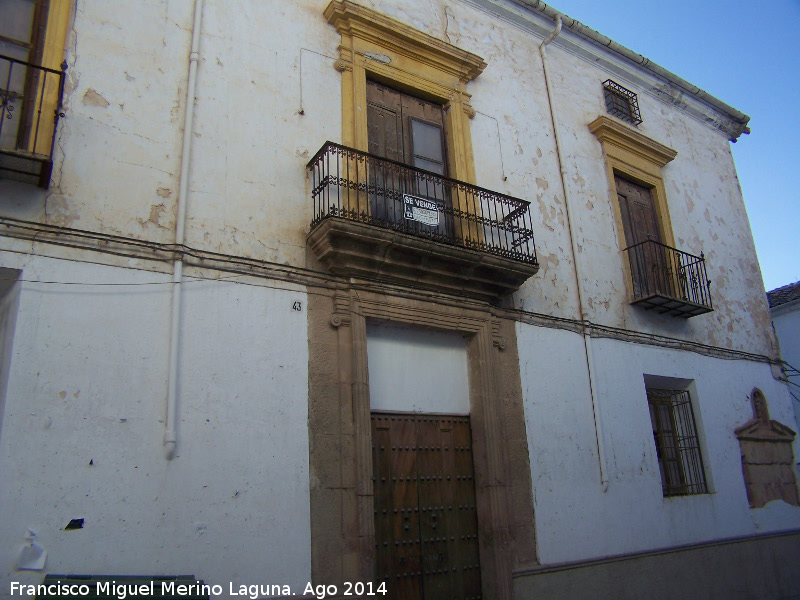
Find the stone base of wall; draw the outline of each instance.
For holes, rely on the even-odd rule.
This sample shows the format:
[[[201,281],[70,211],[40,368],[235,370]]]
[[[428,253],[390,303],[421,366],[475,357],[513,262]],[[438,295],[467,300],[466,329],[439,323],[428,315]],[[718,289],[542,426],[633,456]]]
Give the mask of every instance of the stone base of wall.
[[[629,599],[666,600],[682,599],[727,600],[781,600],[800,599],[800,530],[722,540],[714,542],[600,559],[521,570],[514,573],[514,599],[557,598],[561,600],[625,600]]]

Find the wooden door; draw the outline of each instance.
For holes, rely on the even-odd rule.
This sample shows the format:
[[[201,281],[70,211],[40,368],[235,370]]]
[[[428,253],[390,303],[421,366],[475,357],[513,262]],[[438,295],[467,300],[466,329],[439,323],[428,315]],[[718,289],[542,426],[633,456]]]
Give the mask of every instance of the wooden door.
[[[376,579],[386,582],[387,600],[433,600],[480,599],[481,590],[474,477],[469,416],[372,412],[372,427],[376,553]]]
[[[367,81],[367,118],[369,153],[400,162],[442,175],[446,175],[444,134],[444,118],[443,107],[439,104],[418,98],[372,81]]]
[[[656,208],[652,194],[649,189],[615,175],[615,181],[623,224],[624,233],[627,247],[650,239],[661,242]]]
[[[367,90],[368,153],[398,162],[405,163],[401,93],[392,89],[368,81]],[[376,225],[389,226],[395,223],[403,224],[403,207],[404,179],[402,171],[386,163],[372,162],[369,169],[370,203],[370,217]]]
[[[447,176],[443,106],[418,98],[372,81],[367,81],[367,109],[368,153],[430,172],[433,176],[410,172],[385,163],[375,163],[370,170],[370,215],[373,220],[377,219],[379,224],[411,229],[418,233],[429,233],[433,235],[445,235],[449,230],[446,223],[453,220],[441,212],[449,207],[448,192],[437,175]],[[408,194],[434,202],[440,207],[440,217],[436,226],[418,222],[409,222],[405,217],[403,194]]]
[[[662,241],[659,225],[658,215],[653,195],[650,189],[615,175],[615,180],[626,245],[629,249],[628,254],[631,267],[631,274],[635,297],[644,297],[658,292],[672,295],[672,279],[668,271],[667,255],[664,247],[660,245]],[[657,242],[653,244],[643,243],[648,241]]]

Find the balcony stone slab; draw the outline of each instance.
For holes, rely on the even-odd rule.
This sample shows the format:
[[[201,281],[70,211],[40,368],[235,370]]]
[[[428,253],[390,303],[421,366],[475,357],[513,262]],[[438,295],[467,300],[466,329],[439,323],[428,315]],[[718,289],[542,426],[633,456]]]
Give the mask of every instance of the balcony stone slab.
[[[519,261],[488,252],[469,249],[341,218],[329,217],[317,224],[308,235],[308,245],[326,268],[333,274],[380,281],[468,297],[485,301],[494,301],[515,291],[529,278],[540,270],[538,264]]]

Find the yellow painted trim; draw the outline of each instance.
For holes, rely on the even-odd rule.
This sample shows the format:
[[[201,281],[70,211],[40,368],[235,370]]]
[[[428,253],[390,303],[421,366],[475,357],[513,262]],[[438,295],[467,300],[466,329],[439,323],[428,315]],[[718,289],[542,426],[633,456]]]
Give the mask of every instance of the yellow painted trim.
[[[469,121],[476,113],[469,104],[470,95],[466,90],[466,84],[480,74],[487,65],[482,58],[429,35],[397,20],[347,0],[333,0],[323,12],[327,20],[340,34],[339,58],[334,66],[342,73],[342,144],[364,151],[368,150],[368,137],[366,119],[366,82],[368,78],[385,83],[423,98],[442,103],[445,108],[448,150],[449,176],[470,183],[476,183]],[[374,60],[378,56],[389,60]]]
[[[45,39],[42,66],[54,69],[60,69],[64,58],[67,36],[72,5],[72,0],[50,0],[47,22],[47,27]]]
[[[620,248],[625,248],[627,244],[625,238],[614,176],[619,175],[649,188],[654,197],[662,240],[664,244],[675,247],[662,170],[677,155],[676,151],[609,117],[601,116],[589,124],[589,129],[598,139],[602,146],[605,159],[608,179]]]
[[[70,20],[72,12],[72,0],[51,0],[49,4],[45,37],[41,65],[48,68],[59,70],[64,59]],[[35,98],[35,105],[38,109],[41,100],[42,114],[38,132],[32,131],[30,135],[29,146],[36,138],[36,146],[33,150],[36,154],[49,155],[52,142],[54,123],[52,116],[57,108],[57,101],[59,88],[56,76],[48,75],[44,86],[40,81]]]

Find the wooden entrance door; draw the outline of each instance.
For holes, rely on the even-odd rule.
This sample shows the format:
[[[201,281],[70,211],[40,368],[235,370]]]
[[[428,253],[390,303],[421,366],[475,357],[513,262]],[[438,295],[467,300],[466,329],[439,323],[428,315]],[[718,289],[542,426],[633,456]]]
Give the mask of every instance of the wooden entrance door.
[[[470,424],[469,416],[372,412],[373,469],[377,580],[386,582],[387,600],[430,600],[481,599],[481,590],[476,507]]]
[[[658,292],[674,295],[672,278],[669,273],[666,251],[662,243],[656,206],[651,190],[647,188],[615,175],[615,181],[625,237],[631,268],[631,274],[635,297],[644,297]],[[657,242],[642,244],[648,241]]]
[[[400,225],[418,232],[444,235],[448,230],[446,223],[453,220],[440,211],[439,225],[433,226],[407,221],[404,217],[403,193],[433,201],[443,209],[450,205],[446,188],[435,175],[447,176],[443,106],[409,95],[375,82],[367,81],[367,108],[368,152],[378,157],[385,158],[435,174],[431,176],[394,168],[390,164],[378,163],[370,171],[370,217],[384,225]]]

